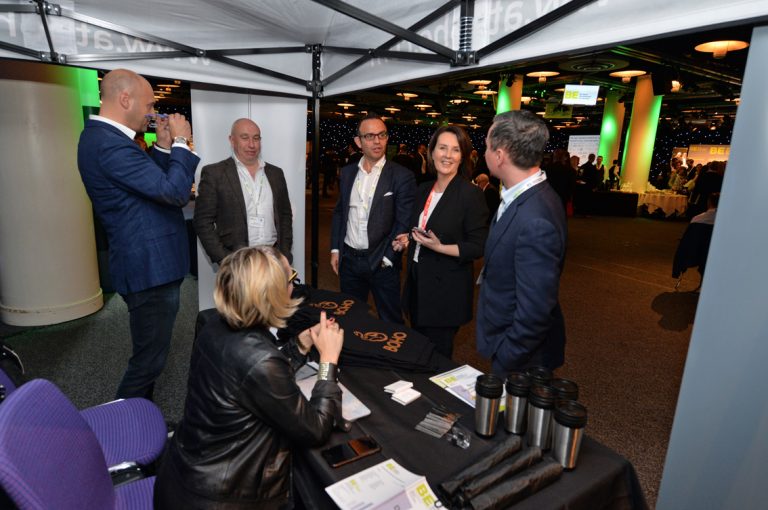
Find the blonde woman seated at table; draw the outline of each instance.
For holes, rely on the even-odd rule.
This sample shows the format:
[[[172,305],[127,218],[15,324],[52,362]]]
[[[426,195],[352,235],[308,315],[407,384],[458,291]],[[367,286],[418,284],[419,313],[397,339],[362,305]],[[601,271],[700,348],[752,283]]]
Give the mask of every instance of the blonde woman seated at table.
[[[272,248],[251,247],[238,250],[224,259],[217,274],[214,301],[219,315],[205,324],[194,342],[184,414],[158,472],[154,495],[156,509],[266,509],[291,507],[291,449],[322,445],[328,438],[341,407],[341,393],[334,373],[343,342],[343,331],[322,312],[320,322],[279,349],[270,328],[281,328],[296,309],[300,300],[291,299],[293,273],[285,257]],[[309,402],[295,383],[295,368],[304,362],[306,354],[314,344],[320,354],[320,370]]]
[[[437,351],[450,358],[453,350],[453,341],[459,327],[472,320],[474,286],[473,261],[482,257],[488,231],[487,222],[488,211],[483,192],[468,180],[471,173],[471,141],[463,129],[456,126],[443,126],[433,134],[428,147],[428,166],[436,175],[436,181],[421,184],[417,190],[411,220],[411,243],[406,234],[400,235],[392,245],[397,252],[408,245],[407,274],[403,303],[413,328],[428,337],[435,345]]]

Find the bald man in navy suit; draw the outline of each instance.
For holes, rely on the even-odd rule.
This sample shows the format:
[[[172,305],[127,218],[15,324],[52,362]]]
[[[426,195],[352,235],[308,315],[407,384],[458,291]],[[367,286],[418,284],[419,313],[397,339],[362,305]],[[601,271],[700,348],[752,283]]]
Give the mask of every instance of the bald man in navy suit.
[[[149,155],[132,140],[137,132],[144,132],[154,114],[154,94],[148,81],[129,70],[119,69],[106,74],[101,83],[101,106],[99,115],[93,115],[86,123],[78,144],[78,165],[82,179],[95,211],[105,228],[109,243],[109,270],[114,287],[128,305],[133,349],[129,364],[117,392],[117,398],[141,397],[152,398],[155,381],[162,371],[169,351],[173,326],[179,306],[180,285],[190,265],[187,233],[182,207],[189,201],[195,170],[200,158],[190,150],[191,126],[183,115],[175,114],[157,120],[157,141]]]

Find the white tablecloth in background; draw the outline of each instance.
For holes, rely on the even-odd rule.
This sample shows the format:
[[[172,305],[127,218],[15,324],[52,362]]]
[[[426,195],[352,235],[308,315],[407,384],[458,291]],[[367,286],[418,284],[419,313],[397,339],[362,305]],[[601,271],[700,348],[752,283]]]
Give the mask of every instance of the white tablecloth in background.
[[[638,202],[638,206],[647,205],[649,213],[653,213],[656,209],[661,209],[667,217],[674,215],[683,215],[686,211],[688,200],[688,196],[671,193],[658,193],[652,192],[648,193],[640,194]]]

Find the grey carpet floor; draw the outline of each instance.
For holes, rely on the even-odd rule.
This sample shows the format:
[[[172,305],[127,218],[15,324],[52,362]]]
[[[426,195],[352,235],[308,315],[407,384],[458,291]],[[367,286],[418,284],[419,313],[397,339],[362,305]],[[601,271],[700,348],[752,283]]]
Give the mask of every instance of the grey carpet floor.
[[[693,290],[699,285],[699,275],[689,270],[678,292],[670,273],[673,254],[686,223],[633,218],[579,217],[569,220],[569,248],[561,285],[561,300],[566,320],[567,335],[566,364],[557,374],[575,381],[580,385],[580,399],[589,409],[588,434],[624,455],[634,464],[651,507],[655,504],[698,296]],[[25,361],[28,375],[53,380],[80,408],[111,400],[130,354],[130,347],[126,305],[118,295],[107,296],[104,308],[92,316],[58,325],[27,329],[0,327],[0,332]],[[182,285],[181,308],[176,322],[170,360],[156,388],[155,398],[168,420],[177,421],[181,416],[185,395],[188,364],[197,310],[197,282],[189,276]],[[328,235],[333,198],[321,202],[321,215],[319,285],[324,288],[338,289],[338,281],[328,265]],[[463,327],[457,336],[454,359],[486,371],[490,364],[475,353],[473,323]]]

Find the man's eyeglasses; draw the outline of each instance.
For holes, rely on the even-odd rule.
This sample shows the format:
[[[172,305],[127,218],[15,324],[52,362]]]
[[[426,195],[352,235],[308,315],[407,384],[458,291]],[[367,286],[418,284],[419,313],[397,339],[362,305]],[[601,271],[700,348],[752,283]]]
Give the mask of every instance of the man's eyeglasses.
[[[291,272],[288,281],[289,284],[293,284],[297,285],[301,284],[297,270],[293,268],[291,268]]]
[[[377,138],[381,140],[385,140],[389,137],[388,132],[384,131],[377,133],[373,133],[359,134],[359,138],[361,138],[365,140],[370,142]]]

